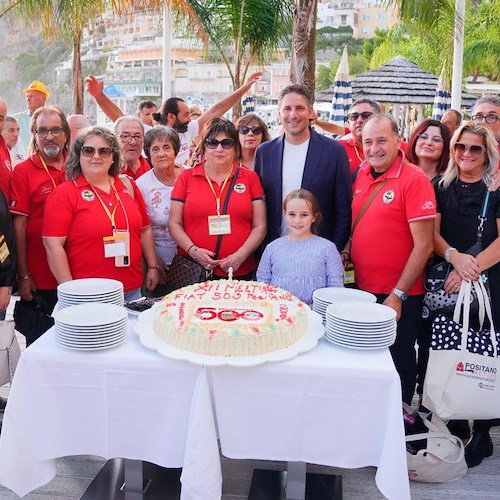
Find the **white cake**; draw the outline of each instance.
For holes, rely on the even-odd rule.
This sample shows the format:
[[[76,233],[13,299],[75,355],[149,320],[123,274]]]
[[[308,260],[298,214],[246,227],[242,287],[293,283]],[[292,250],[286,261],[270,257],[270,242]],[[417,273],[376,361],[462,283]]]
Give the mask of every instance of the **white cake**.
[[[301,339],[306,333],[308,326],[306,305],[291,293],[275,286],[251,281],[221,280],[194,284],[177,290],[164,297],[155,311],[154,330],[157,336],[166,342],[182,349],[203,354],[222,356],[241,356],[261,354],[285,348]]]

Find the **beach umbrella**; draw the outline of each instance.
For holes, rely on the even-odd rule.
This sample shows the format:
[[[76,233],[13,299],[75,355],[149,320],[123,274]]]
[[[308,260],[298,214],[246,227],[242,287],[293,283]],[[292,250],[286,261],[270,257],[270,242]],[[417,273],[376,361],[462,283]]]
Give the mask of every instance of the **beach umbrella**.
[[[444,64],[441,73],[439,77],[433,104],[432,119],[440,120],[445,112],[450,109],[451,103],[451,95],[449,91],[448,87],[446,83],[445,72],[445,66]]]
[[[349,74],[349,70],[347,49],[345,46],[343,52],[339,66],[335,76],[334,89],[330,114],[329,122],[345,128],[347,117],[352,103],[352,88]]]
[[[242,102],[242,114],[244,115],[255,112],[255,101],[253,96],[249,95],[245,96]]]

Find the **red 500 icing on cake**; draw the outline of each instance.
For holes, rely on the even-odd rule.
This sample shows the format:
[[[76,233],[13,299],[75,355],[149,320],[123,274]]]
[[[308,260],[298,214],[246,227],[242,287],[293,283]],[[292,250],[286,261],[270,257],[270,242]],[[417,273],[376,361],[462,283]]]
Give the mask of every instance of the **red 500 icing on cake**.
[[[306,333],[308,326],[306,305],[291,293],[275,286],[251,281],[223,280],[200,283],[179,289],[166,296],[155,311],[154,328],[156,335],[166,342],[182,349],[197,353],[222,356],[241,356],[261,354],[285,348],[301,339]]]

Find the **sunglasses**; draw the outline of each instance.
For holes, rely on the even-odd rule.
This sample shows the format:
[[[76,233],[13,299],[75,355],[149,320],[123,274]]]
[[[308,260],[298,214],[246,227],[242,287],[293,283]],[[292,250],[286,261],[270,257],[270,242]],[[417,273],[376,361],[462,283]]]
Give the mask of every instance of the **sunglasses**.
[[[242,126],[238,128],[238,132],[242,134],[242,135],[246,135],[251,131],[253,135],[258,135],[262,134],[262,129],[258,126],[251,127],[247,126]]]
[[[479,156],[484,153],[486,149],[484,146],[480,145],[468,145],[461,143],[457,142],[454,146],[455,151],[462,153],[469,151],[470,155],[473,156]]]
[[[88,146],[83,146],[81,149],[81,153],[84,157],[88,158],[92,158],[95,154],[96,150],[96,148]],[[112,153],[112,149],[108,147],[100,147],[102,148],[97,148],[97,152],[100,158],[108,158],[110,157]]]
[[[366,120],[373,115],[373,112],[365,112],[359,113],[355,112],[348,115],[348,120],[351,121],[358,121],[356,120],[360,117],[364,120]]]
[[[228,150],[233,148],[234,147],[234,143],[232,139],[228,138],[219,141],[213,138],[207,138],[204,142],[205,147],[208,149],[216,149],[221,144],[222,148]]]
[[[442,138],[438,136],[431,136],[431,138],[428,134],[424,133],[422,133],[418,135],[418,138],[424,141],[427,141],[430,137],[431,142],[438,144],[443,142]]]

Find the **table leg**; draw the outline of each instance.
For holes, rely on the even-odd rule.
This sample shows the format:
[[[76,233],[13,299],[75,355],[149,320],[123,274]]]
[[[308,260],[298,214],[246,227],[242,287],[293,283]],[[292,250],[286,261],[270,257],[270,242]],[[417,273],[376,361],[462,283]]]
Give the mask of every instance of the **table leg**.
[[[306,496],[306,474],[307,464],[303,462],[288,462],[287,465],[286,490],[286,500],[305,500]]]
[[[144,484],[143,473],[143,462],[139,460],[124,459],[124,473],[125,479],[120,489],[125,493],[125,500],[143,500],[144,497],[152,481],[148,480],[146,484]]]

